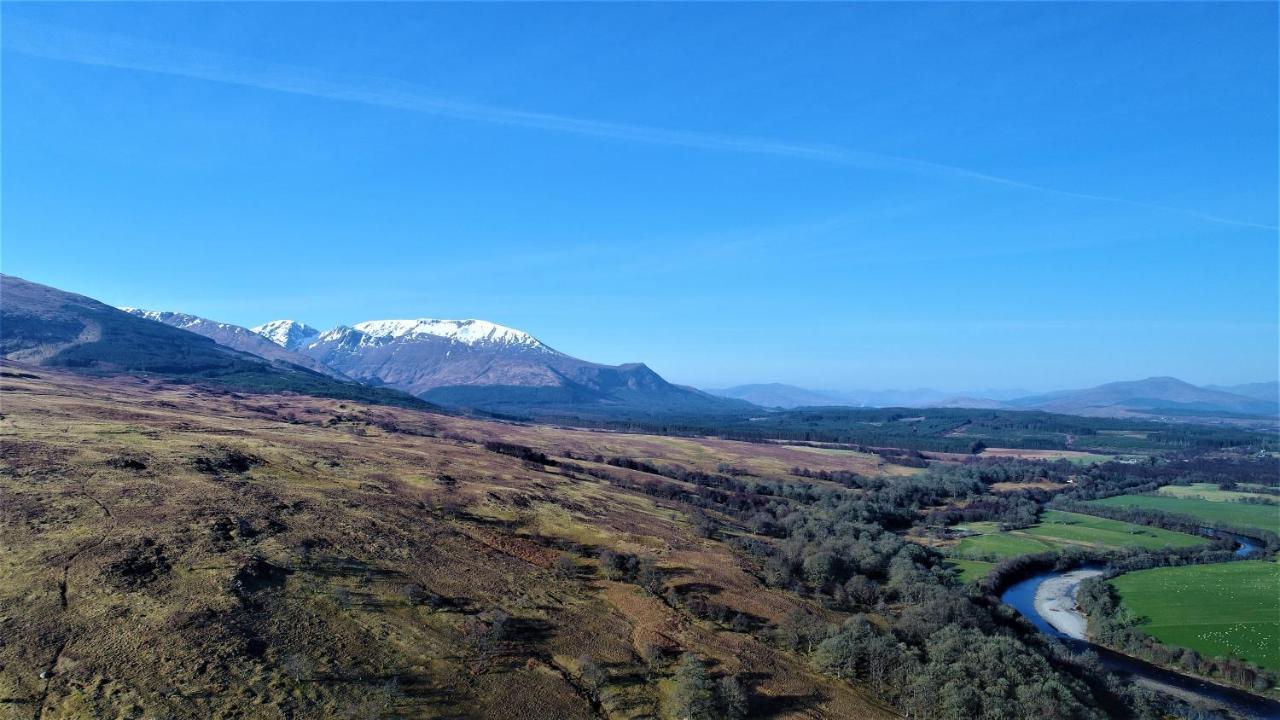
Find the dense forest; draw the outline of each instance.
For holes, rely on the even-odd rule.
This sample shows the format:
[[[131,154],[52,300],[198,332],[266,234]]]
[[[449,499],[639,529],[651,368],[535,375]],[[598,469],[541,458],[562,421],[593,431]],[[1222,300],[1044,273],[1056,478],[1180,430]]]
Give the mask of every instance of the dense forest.
[[[1146,450],[1169,451],[1198,451],[1231,448],[1270,450],[1280,448],[1280,438],[1275,433],[1220,426],[1160,423],[1156,421],[1082,417],[1037,411],[1019,411],[936,408],[824,408],[756,412],[714,416],[706,415],[618,418],[567,415],[535,418],[548,421],[568,421],[574,425],[657,434],[719,437],[756,442],[777,441],[831,443],[864,448],[883,448],[973,454],[987,447],[1057,450],[1072,449],[1115,453]]]
[[[692,505],[700,534],[727,542],[749,558],[765,583],[812,599],[847,618],[838,624],[812,613],[796,612],[773,627],[733,612],[697,592],[665,591],[664,602],[726,628],[756,633],[804,657],[830,675],[867,684],[910,717],[961,718],[1080,718],[1109,716],[1154,717],[1183,713],[1176,702],[1115,682],[1088,653],[1079,654],[1041,635],[997,599],[1000,588],[1028,570],[1055,564],[1065,567],[1085,562],[1111,563],[1117,570],[1233,560],[1228,542],[1181,550],[1052,553],[1003,563],[986,583],[970,587],[959,582],[938,551],[904,540],[906,530],[975,519],[994,520],[1009,528],[1031,524],[1052,496],[1038,486],[996,494],[992,484],[1073,480],[1060,503],[1066,504],[1097,495],[1169,483],[1247,478],[1275,482],[1269,462],[1232,458],[1188,457],[1141,464],[1110,462],[1085,468],[1069,463],[1007,459],[936,465],[915,476],[891,479],[794,467],[789,480],[703,472],[631,458],[595,456],[575,459],[597,463],[593,468],[568,461],[560,469],[587,474],[651,495]],[[613,575],[660,593],[661,574],[647,558],[612,556],[601,560]],[[1236,663],[1221,670],[1247,679],[1252,687],[1271,687],[1276,678]],[[598,464],[644,473],[643,481],[602,468]],[[1182,528],[1180,518],[1165,518],[1160,524]]]

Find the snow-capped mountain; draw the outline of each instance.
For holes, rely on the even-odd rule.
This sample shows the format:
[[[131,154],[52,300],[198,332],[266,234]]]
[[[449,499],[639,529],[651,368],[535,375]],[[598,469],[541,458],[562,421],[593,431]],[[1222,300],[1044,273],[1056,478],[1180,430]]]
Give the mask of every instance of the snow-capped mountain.
[[[426,335],[443,338],[469,345],[490,345],[526,348],[549,352],[556,352],[526,332],[485,321],[472,319],[458,320],[417,319],[413,320],[383,320],[358,323],[352,327],[370,337],[379,339],[390,338],[394,339],[409,338]]]
[[[288,350],[293,350],[313,339],[320,334],[319,330],[292,320],[276,320],[251,328],[251,331],[265,337],[277,345]]]
[[[126,307],[120,309],[135,316],[162,323],[210,338],[220,345],[252,354],[270,361],[288,363],[339,379],[348,379],[340,372],[271,340],[259,333],[239,326],[215,321],[184,313]]]
[[[484,320],[419,319],[366,321],[321,332],[293,321],[274,321],[254,328],[266,338],[364,383],[391,387],[444,404],[513,412],[548,406],[652,408],[692,411],[722,409],[739,404],[689,388],[672,385],[641,363],[606,366],[581,360],[557,351],[528,333]]]

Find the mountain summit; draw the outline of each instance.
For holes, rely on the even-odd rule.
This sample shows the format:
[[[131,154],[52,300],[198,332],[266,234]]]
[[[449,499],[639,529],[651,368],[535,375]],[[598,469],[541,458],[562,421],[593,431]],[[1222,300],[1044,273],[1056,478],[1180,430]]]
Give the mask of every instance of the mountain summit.
[[[274,343],[361,382],[394,388],[443,404],[519,414],[541,411],[601,413],[648,411],[679,412],[712,412],[743,409],[750,406],[670,383],[640,362],[613,366],[581,360],[555,350],[527,332],[479,319],[452,320],[422,318],[365,321],[321,331],[291,320],[272,321],[252,329]]]
[[[260,335],[286,350],[294,350],[320,334],[319,330],[292,320],[276,320],[251,328],[251,331]]]
[[[482,345],[525,348],[554,353],[555,351],[525,332],[482,320],[452,320],[419,319],[415,320],[385,320],[361,322],[352,327],[373,338],[412,338],[420,336],[433,336],[473,346]]]

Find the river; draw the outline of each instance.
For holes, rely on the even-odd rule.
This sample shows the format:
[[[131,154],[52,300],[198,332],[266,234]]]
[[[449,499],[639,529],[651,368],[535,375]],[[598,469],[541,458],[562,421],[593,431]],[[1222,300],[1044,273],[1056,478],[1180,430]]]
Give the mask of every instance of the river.
[[[1225,531],[1217,530],[1210,528],[1201,528],[1201,534],[1211,538],[1216,537],[1225,537],[1229,538],[1236,543],[1237,547],[1235,551],[1236,556],[1247,557],[1260,550],[1254,543],[1261,541],[1241,535]]]
[[[1102,662],[1108,669],[1137,684],[1240,717],[1252,720],[1275,720],[1280,718],[1280,703],[1168,670],[1114,652],[1084,640],[1086,619],[1075,607],[1075,599],[1079,584],[1084,579],[1101,573],[1101,567],[1087,566],[1069,571],[1042,573],[1012,585],[1001,596],[1002,601],[1016,609],[1042,632],[1060,640],[1077,650],[1089,649],[1098,654]]]

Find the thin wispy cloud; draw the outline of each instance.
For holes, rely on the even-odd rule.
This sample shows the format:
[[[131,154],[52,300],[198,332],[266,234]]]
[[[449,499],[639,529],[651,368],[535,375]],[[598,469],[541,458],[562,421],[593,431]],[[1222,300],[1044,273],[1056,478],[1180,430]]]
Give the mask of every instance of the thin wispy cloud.
[[[688,131],[497,106],[438,95],[418,86],[382,78],[318,73],[302,68],[268,63],[117,36],[108,36],[39,23],[9,20],[4,35],[4,50],[51,60],[167,75],[310,97],[389,108],[470,121],[545,130],[620,141],[738,153],[786,157],[891,172],[901,172],[965,180],[1069,198],[1127,206],[1183,216],[1204,222],[1275,231],[1274,225],[1227,218],[1190,209],[1104,195],[1061,189],[942,163],[834,145],[806,143],[739,135]]]

